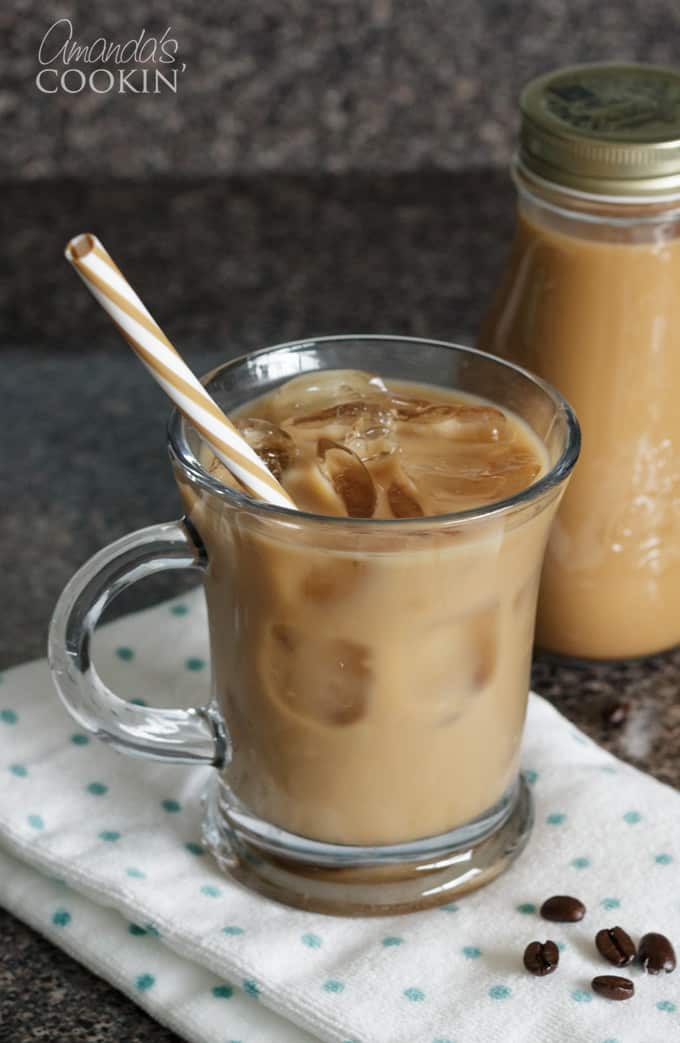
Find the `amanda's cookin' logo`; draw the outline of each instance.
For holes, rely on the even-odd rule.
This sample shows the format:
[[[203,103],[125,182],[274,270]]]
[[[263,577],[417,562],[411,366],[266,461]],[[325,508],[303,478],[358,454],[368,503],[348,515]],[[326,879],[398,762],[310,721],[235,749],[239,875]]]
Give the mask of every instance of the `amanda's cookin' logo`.
[[[179,74],[185,71],[187,65],[178,63],[179,45],[168,27],[160,37],[149,35],[143,28],[137,37],[121,42],[112,42],[101,36],[89,43],[84,43],[74,38],[73,24],[67,17],[53,23],[43,37],[38,52],[38,61],[41,67],[36,76],[36,86],[43,93],[54,94],[60,91],[74,95],[88,89],[98,94],[117,93],[158,93],[168,90],[176,94]]]

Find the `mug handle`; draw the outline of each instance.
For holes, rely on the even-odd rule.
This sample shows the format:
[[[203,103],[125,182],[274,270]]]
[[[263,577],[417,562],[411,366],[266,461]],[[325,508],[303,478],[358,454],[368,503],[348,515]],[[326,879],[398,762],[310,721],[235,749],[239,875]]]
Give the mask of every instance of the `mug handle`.
[[[229,744],[220,716],[211,706],[183,710],[154,708],[136,705],[119,697],[102,682],[90,658],[91,638],[101,613],[118,594],[140,579],[164,570],[190,568],[204,571],[207,565],[207,554],[186,519],[143,528],[116,541],[96,554],[78,570],[61,593],[51,621],[48,646],[48,659],[57,690],[68,711],[80,725],[123,753],[179,763],[205,763],[221,768],[228,758]]]

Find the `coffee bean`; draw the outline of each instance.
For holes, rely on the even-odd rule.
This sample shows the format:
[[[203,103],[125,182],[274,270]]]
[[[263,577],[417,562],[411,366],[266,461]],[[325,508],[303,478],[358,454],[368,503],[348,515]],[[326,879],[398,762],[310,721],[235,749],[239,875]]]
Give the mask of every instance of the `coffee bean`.
[[[555,970],[559,961],[559,952],[556,944],[548,939],[545,943],[534,941],[526,947],[523,958],[524,965],[531,974],[538,976],[546,976]]]
[[[668,938],[659,933],[651,932],[644,935],[638,946],[638,957],[645,971],[650,974],[655,975],[662,972],[671,973],[676,969],[676,956],[672,945]]]
[[[617,926],[612,928],[600,930],[596,935],[595,940],[598,951],[607,960],[616,966],[621,967],[628,965],[634,960],[636,953],[635,946],[630,937],[621,927]]]
[[[632,998],[634,994],[634,985],[632,981],[626,978],[612,975],[602,975],[594,978],[591,983],[593,991],[605,998],[611,1000],[624,1000]]]
[[[545,901],[541,907],[540,912],[542,917],[553,922],[576,922],[582,920],[586,911],[585,907],[581,901],[576,898],[569,896],[553,896]]]

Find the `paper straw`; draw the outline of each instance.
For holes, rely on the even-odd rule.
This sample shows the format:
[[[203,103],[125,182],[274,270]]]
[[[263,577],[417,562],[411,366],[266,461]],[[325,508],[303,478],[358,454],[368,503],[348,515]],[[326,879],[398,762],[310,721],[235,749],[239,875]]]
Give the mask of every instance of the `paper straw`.
[[[273,505],[294,508],[293,501],[191,371],[155,321],[95,235],[87,233],[71,239],[65,249],[65,255],[89,289],[154,378],[185,417],[198,430],[215,454],[252,495]]]

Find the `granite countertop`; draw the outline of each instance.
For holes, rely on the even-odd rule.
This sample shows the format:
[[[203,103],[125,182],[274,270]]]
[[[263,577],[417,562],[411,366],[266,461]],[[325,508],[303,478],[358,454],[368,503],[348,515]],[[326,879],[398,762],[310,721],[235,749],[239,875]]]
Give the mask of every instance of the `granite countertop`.
[[[5,5],[0,17],[4,35],[0,169],[7,178],[74,176],[88,181],[102,174],[140,178],[179,173],[185,176],[331,171],[406,171],[431,166],[448,169],[507,162],[516,140],[518,93],[527,80],[560,65],[607,60],[677,63],[677,10],[668,0],[483,0],[438,0],[401,4],[388,0],[256,0],[223,0],[218,4],[199,4],[192,0],[159,1],[48,5],[26,0]],[[85,46],[102,35],[112,43],[136,37],[141,29],[158,38],[167,28],[177,44],[177,90],[153,89],[154,64],[149,62],[149,93],[38,92],[35,83],[39,42],[56,17],[71,16],[75,41]],[[64,28],[52,38],[46,54],[54,56]]]
[[[333,332],[387,332],[467,340],[478,325],[512,231],[513,196],[505,172],[482,168],[459,173],[256,178],[154,183],[104,182],[88,187],[60,181],[4,186],[3,242],[7,244],[0,283],[0,341],[3,353],[3,453],[0,462],[0,559],[5,610],[0,637],[0,668],[43,654],[47,622],[58,593],[72,572],[95,550],[131,529],[176,516],[180,510],[163,447],[167,401],[134,361],[60,257],[65,239],[86,228],[98,233],[196,370],[204,371],[229,356],[270,343]],[[0,951],[0,1041],[169,1043],[176,1038],[115,991],[7,914],[0,914],[5,941]],[[579,667],[536,657],[533,685],[565,714],[614,753],[671,784],[680,786],[680,650],[637,662]],[[117,612],[139,607],[178,589],[177,578],[146,582],[117,603]],[[612,707],[627,704],[624,723],[612,722]]]

